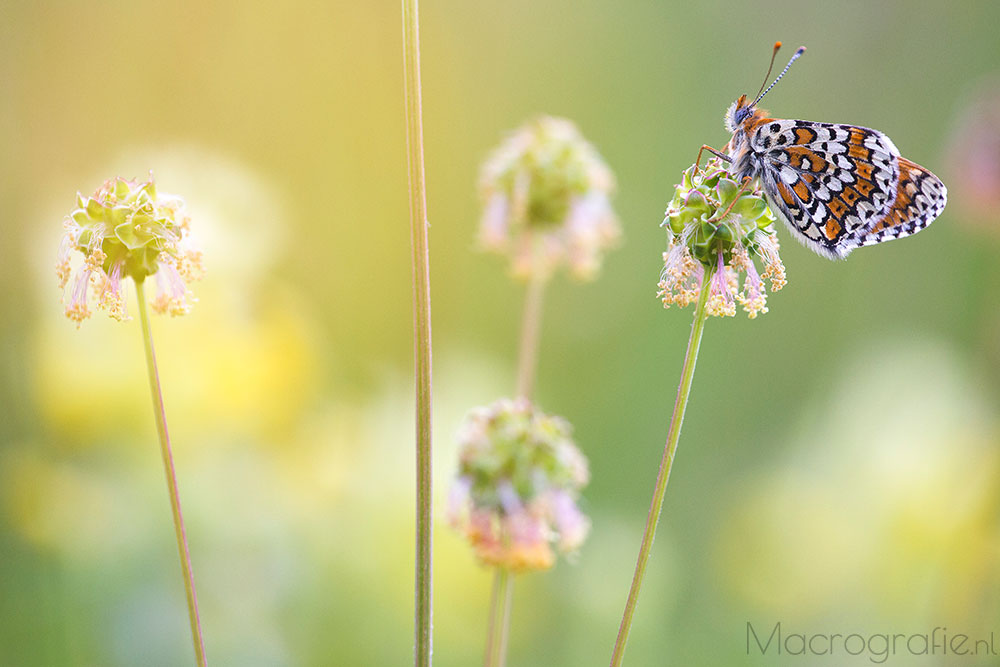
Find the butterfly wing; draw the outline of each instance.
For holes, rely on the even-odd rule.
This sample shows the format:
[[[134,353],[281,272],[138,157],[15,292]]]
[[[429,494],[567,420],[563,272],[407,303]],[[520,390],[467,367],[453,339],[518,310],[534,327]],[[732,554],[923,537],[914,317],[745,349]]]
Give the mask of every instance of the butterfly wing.
[[[927,169],[901,157],[898,160],[900,175],[895,199],[887,214],[873,225],[864,231],[855,235],[845,245],[850,248],[871,245],[913,234],[928,226],[944,209],[947,199],[947,189],[941,180]]]
[[[758,173],[770,202],[796,238],[819,254],[832,258],[843,258],[855,247],[869,243],[865,234],[889,214],[896,199],[900,171],[899,152],[889,138],[875,130],[854,126],[796,120],[764,119],[750,135],[751,150],[758,156]]]

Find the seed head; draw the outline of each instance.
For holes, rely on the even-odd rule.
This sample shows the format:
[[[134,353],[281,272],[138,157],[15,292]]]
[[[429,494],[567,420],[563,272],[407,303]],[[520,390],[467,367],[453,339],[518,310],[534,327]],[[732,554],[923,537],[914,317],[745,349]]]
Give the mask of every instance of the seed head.
[[[706,270],[711,270],[712,275],[706,313],[716,316],[734,316],[738,302],[751,319],[767,311],[764,279],[768,280],[772,291],[780,290],[786,283],[785,270],[778,253],[779,247],[773,224],[775,218],[760,190],[743,188],[733,180],[720,162],[713,160],[703,170],[693,166],[682,173],[682,183],[677,186],[661,226],[667,229],[668,247],[663,256],[664,265],[658,285],[658,295],[666,309],[673,304],[683,308],[698,298]],[[764,271],[758,274],[754,259],[761,261]]]
[[[189,219],[184,212],[184,202],[178,197],[157,192],[153,179],[145,182],[131,181],[119,177],[106,181],[90,198],[77,194],[77,208],[66,218],[56,266],[59,288],[64,289],[73,282],[65,314],[79,326],[91,313],[90,300],[116,320],[128,319],[124,289],[125,277],[140,282],[155,274],[158,290],[151,304],[155,311],[175,315],[187,313],[193,300],[185,283],[200,278],[202,272],[201,253],[189,246]],[[74,270],[71,257],[74,251],[83,255],[83,263]]]
[[[585,140],[573,123],[565,119],[543,116],[531,121],[512,133],[489,157],[482,167],[479,189],[484,208],[479,237],[480,245],[486,250],[510,256],[513,275],[524,279],[538,274],[547,277],[559,266],[566,265],[573,276],[582,280],[595,277],[601,265],[604,251],[615,244],[620,236],[620,226],[609,202],[614,190],[614,176],[592,145]]]
[[[572,553],[582,544],[589,530],[589,521],[577,506],[579,491],[589,481],[588,462],[570,438],[570,425],[563,419],[541,413],[528,401],[503,399],[487,407],[475,409],[467,416],[460,433],[459,472],[451,490],[448,511],[450,523],[467,537],[481,563],[518,571],[547,569],[555,563],[555,552]]]

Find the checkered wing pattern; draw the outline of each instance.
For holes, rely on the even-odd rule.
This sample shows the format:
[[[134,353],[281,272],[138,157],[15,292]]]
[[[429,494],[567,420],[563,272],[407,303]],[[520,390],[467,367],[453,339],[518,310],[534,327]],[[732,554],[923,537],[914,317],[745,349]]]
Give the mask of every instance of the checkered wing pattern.
[[[947,197],[947,190],[942,181],[927,169],[901,157],[898,160],[900,174],[895,199],[888,213],[874,225],[852,238],[849,247],[866,246],[914,234],[929,225],[945,208]]]
[[[908,226],[904,221],[893,222],[889,217],[895,213],[902,167],[913,164],[901,159],[898,151],[889,138],[878,131],[855,126],[795,120],[762,119],[749,135],[750,149],[758,160],[757,171],[773,206],[781,215],[794,235],[807,246],[828,257],[845,257],[853,248],[904,235],[900,233],[892,236],[888,229],[901,230]],[[919,203],[912,194],[906,205],[927,215],[920,227],[905,232],[912,233],[930,222],[940,211],[927,195]],[[917,168],[934,180],[943,192],[943,185],[927,171]],[[878,228],[885,221],[891,224]]]

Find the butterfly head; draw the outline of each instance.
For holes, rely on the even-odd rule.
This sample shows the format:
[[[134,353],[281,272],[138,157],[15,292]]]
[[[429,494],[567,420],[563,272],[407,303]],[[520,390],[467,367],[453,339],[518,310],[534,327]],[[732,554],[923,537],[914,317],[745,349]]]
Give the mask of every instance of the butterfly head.
[[[748,103],[746,95],[741,95],[737,100],[732,103],[727,111],[725,118],[725,125],[728,132],[733,133],[747,118],[751,117],[756,109],[753,103]]]

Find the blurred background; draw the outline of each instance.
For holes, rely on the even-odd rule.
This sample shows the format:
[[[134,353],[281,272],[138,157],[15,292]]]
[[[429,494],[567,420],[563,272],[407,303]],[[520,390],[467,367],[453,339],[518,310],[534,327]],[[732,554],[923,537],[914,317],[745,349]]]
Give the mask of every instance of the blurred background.
[[[475,252],[478,165],[508,131],[540,112],[572,118],[617,174],[624,239],[593,284],[557,279],[548,292],[536,392],[542,409],[568,418],[593,470],[583,503],[594,529],[575,562],[517,579],[510,665],[606,664],[624,604],[673,401],[691,313],[661,308],[655,294],[665,240],[658,223],[678,177],[704,143],[723,146],[722,114],[736,96],[758,90],[774,39],[810,50],[762,105],[779,117],[861,124],[885,131],[906,156],[938,173],[949,187],[949,206],[934,226],[912,238],[858,251],[845,263],[822,260],[780,232],[789,285],[769,300],[769,315],[709,321],[660,530],[626,658],[632,665],[870,664],[867,658],[747,655],[747,622],[767,635],[779,621],[786,633],[929,633],[937,625],[975,637],[1000,633],[1000,91],[999,4],[985,2],[785,3],[603,2],[422,2],[421,11],[435,356],[435,661],[442,666],[480,662],[491,578],[442,518],[455,459],[454,433],[466,410],[512,392],[522,287],[509,280],[505,261]],[[0,317],[0,663],[6,665],[192,665],[184,597],[145,379],[139,325],[95,317],[78,330],[63,317],[53,269],[63,216],[109,176],[143,177],[152,169],[162,190],[185,196],[209,267],[190,316],[153,323],[210,660],[216,665],[401,665],[411,661],[413,549],[412,328],[400,12],[398,2],[269,3],[6,2],[0,8],[0,179],[2,242]],[[954,657],[903,657],[896,664],[956,664]],[[963,659],[960,664],[996,664],[996,656]]]

